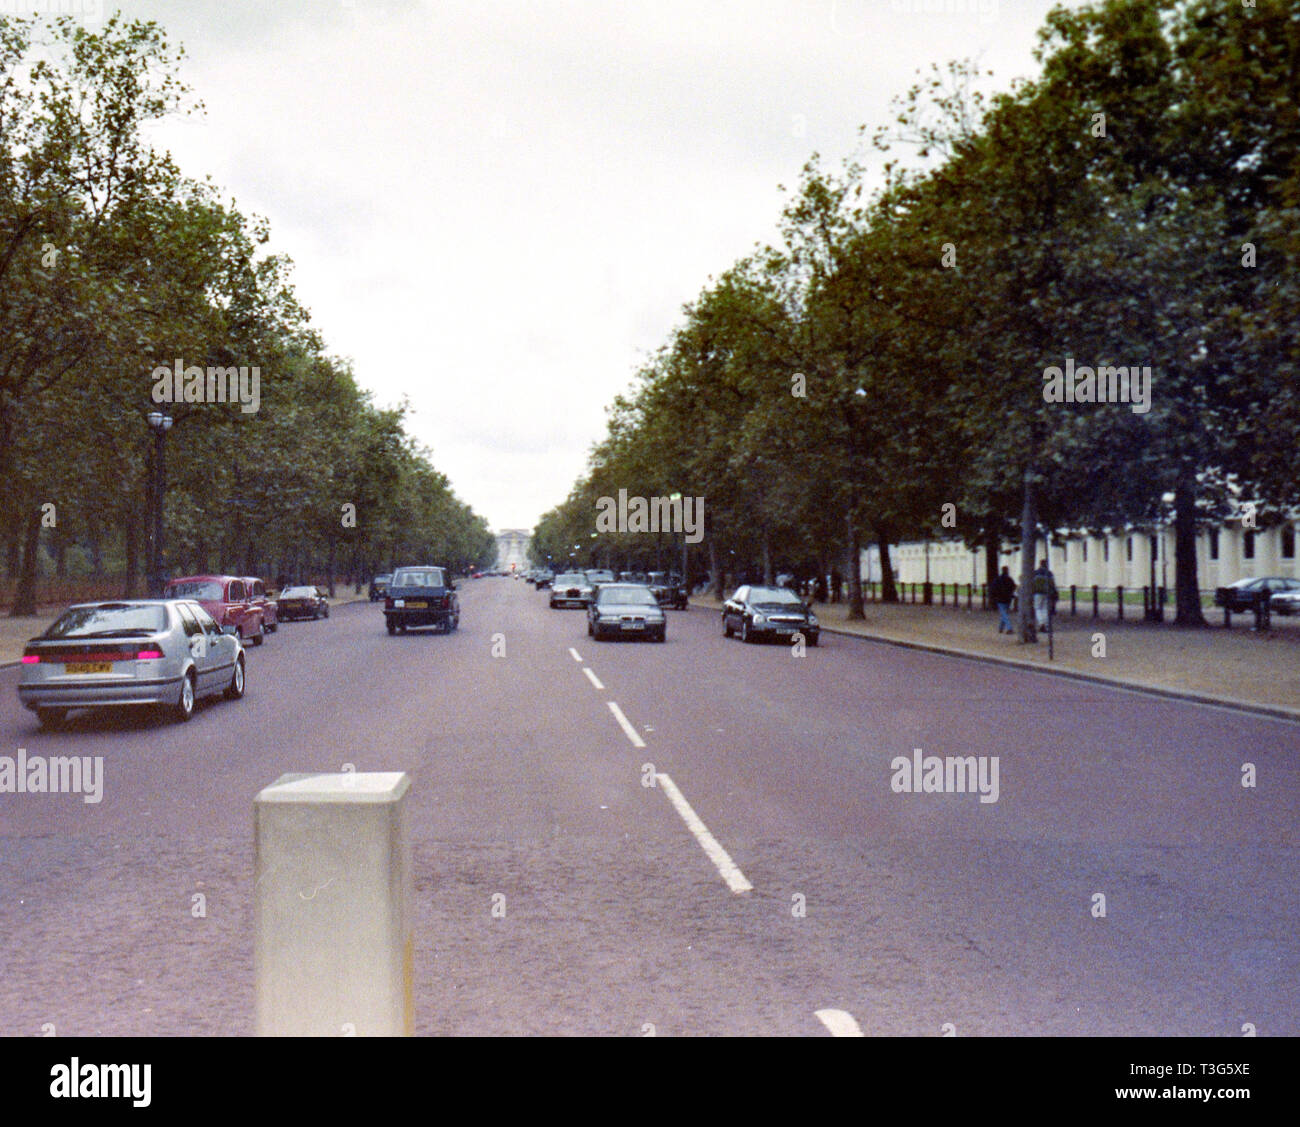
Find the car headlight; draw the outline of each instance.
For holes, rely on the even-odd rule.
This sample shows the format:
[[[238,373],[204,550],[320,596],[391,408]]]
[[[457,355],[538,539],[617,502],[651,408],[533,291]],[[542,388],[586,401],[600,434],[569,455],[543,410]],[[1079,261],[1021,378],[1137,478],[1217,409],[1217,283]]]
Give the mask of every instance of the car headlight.
[[[814,627],[819,626],[816,616],[810,613],[808,616],[808,625]]]
[[[766,620],[764,615],[756,611],[752,615],[752,622],[754,625],[765,623]]]

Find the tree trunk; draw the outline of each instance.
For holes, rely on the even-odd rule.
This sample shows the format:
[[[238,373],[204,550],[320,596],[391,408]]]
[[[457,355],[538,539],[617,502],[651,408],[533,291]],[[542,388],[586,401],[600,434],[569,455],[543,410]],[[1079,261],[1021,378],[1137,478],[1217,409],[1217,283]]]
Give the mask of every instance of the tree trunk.
[[[773,573],[771,557],[770,538],[768,531],[764,528],[762,540],[763,584],[770,587],[773,583]]]
[[[1026,466],[1023,477],[1023,491],[1021,521],[1021,572],[1019,584],[1019,630],[1021,643],[1037,643],[1037,633],[1033,602],[1033,575],[1035,568],[1034,560],[1037,547],[1037,519],[1032,466]]]
[[[32,504],[24,527],[22,553],[19,569],[19,577],[11,617],[30,616],[37,614],[36,593],[37,565],[41,525],[41,509]]]
[[[723,599],[723,578],[720,569],[716,544],[711,538],[708,545],[709,573],[709,592],[714,598]]]
[[[127,514],[125,526],[123,598],[137,598],[139,581],[140,527],[141,514],[132,510]]]
[[[848,619],[853,620],[865,620],[865,615],[862,595],[861,572],[861,537],[857,524],[851,511],[846,514],[847,538],[849,557],[849,606]]]
[[[1195,507],[1196,496],[1194,479],[1190,473],[1181,473],[1175,491],[1175,521],[1176,605],[1175,626],[1207,626],[1200,600],[1197,555]]]
[[[899,601],[889,549],[889,541],[883,533],[878,533],[877,542],[881,564],[881,581],[882,585],[881,602],[895,604]]]
[[[336,597],[335,582],[336,558],[336,542],[334,536],[329,536],[328,541],[328,589],[330,598]]]

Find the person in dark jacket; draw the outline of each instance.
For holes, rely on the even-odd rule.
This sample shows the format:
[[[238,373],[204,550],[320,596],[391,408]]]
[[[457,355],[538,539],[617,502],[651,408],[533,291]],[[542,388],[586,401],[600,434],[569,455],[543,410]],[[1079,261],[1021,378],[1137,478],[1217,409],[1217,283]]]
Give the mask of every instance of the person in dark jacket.
[[[1043,559],[1033,575],[1033,601],[1038,629],[1050,632],[1051,628],[1049,619],[1050,609],[1054,607],[1058,597],[1058,593],[1053,574],[1049,569],[1047,560]]]
[[[997,632],[1010,634],[1014,632],[1010,617],[1010,606],[1017,592],[1017,586],[1009,573],[1009,568],[1004,565],[1000,575],[996,577],[991,587],[991,597],[999,613],[999,628]]]

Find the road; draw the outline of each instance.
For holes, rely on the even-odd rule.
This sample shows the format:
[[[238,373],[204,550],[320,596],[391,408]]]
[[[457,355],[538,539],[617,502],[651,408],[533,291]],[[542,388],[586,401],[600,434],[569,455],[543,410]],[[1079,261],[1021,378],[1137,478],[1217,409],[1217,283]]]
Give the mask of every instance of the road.
[[[723,638],[714,613],[672,612],[666,645],[590,641],[581,611],[548,611],[545,595],[516,580],[463,582],[461,632],[387,637],[377,607],[348,604],[321,623],[289,623],[249,656],[245,700],[204,704],[188,725],[82,712],[61,732],[43,733],[16,701],[17,670],[0,671],[0,754],[104,756],[104,800],[88,805],[77,795],[0,795],[0,1033],[243,1034],[252,1033],[252,799],[260,788],[288,771],[410,771],[417,909],[416,1030],[423,1034],[824,1035],[856,1025],[865,1035],[1220,1035],[1300,1033],[1297,725],[835,635],[798,657],[785,645],[750,646]],[[924,755],[999,757],[999,796],[894,792],[891,760]],[[674,794],[714,844],[706,851]],[[1257,786],[1241,786],[1243,763],[1255,765]]]

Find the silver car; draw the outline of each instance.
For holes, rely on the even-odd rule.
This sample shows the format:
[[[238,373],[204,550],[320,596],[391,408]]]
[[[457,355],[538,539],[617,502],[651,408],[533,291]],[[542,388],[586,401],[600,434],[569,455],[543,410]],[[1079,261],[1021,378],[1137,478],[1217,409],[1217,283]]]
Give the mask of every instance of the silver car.
[[[156,706],[180,722],[190,720],[199,697],[221,693],[231,700],[245,695],[245,654],[235,626],[222,627],[195,601],[181,599],[114,601],[73,605],[41,635],[28,641],[21,659],[20,700],[44,726],[58,726],[71,708]]]
[[[592,585],[581,571],[557,575],[552,584],[549,599],[549,606],[553,609],[563,606],[585,607],[590,603],[593,593]]]

